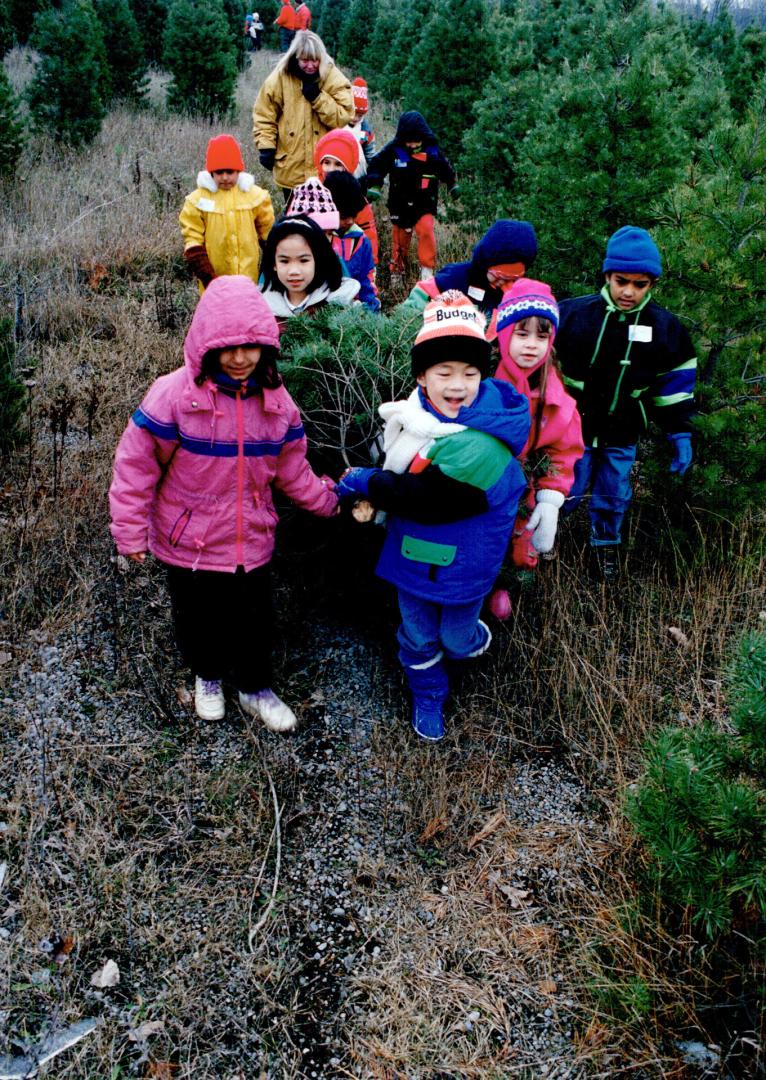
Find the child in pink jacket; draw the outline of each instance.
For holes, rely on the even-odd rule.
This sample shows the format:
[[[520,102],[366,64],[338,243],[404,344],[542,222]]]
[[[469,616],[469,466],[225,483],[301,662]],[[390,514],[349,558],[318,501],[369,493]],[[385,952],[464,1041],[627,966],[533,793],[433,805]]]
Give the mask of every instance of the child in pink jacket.
[[[200,299],[184,343],[184,366],[156,380],[132,417],[118,445],[110,494],[111,531],[120,554],[142,563],[148,550],[166,566],[177,641],[183,657],[195,676],[195,709],[201,720],[221,719],[225,710],[222,680],[229,677],[238,691],[240,707],[275,731],[288,731],[296,725],[295,713],[272,691],[271,646],[273,622],[269,565],[274,547],[277,520],[271,488],[279,488],[298,505],[320,516],[332,516],[338,503],[332,488],[313,473],[306,459],[306,440],[298,409],[283,385],[276,366],[279,342],[278,324],[251,278],[237,274],[213,279]]]
[[[497,310],[497,334],[501,358],[495,377],[510,382],[529,402],[532,423],[529,438],[518,459],[526,466],[529,485],[526,498],[521,504],[511,543],[512,563],[519,568],[533,570],[538,564],[538,554],[551,551],[554,544],[559,512],[573,484],[575,463],[584,452],[580,417],[574,400],[565,390],[555,359],[553,347],[559,320],[558,306],[547,284],[521,277],[505,294]],[[495,590],[490,597],[489,608],[499,618],[507,618],[511,609],[507,590]]]

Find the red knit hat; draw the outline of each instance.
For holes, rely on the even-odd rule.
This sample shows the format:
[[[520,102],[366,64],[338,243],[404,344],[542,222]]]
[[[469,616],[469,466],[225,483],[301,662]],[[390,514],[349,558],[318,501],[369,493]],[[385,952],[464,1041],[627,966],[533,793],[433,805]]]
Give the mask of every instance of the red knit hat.
[[[363,112],[367,112],[369,107],[368,98],[368,87],[366,81],[360,77],[356,77],[352,83],[352,90],[353,104],[355,111]]]
[[[211,138],[208,142],[205,167],[209,173],[222,170],[244,171],[245,167],[242,157],[240,145],[234,137],[226,134]]]
[[[321,178],[320,160],[325,156],[331,156],[339,159],[348,172],[353,174],[359,165],[360,153],[360,146],[359,142],[353,133],[344,129],[338,129],[326,133],[317,143],[314,152],[314,163]]]
[[[440,362],[457,361],[477,366],[484,378],[489,372],[490,360],[490,345],[485,336],[486,321],[484,316],[463,293],[457,290],[450,290],[439,295],[427,304],[423,314],[423,325],[411,350],[413,376],[421,374],[429,367]]]

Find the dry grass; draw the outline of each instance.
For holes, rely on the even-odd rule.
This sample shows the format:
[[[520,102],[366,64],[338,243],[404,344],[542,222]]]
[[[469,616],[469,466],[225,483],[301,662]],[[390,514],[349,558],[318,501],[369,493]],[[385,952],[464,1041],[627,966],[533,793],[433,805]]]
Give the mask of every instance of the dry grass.
[[[232,726],[200,729],[176,692],[183,677],[173,653],[162,584],[155,567],[123,578],[112,565],[105,502],[114,444],[151,379],[177,365],[196,291],[182,272],[177,217],[181,196],[192,187],[212,127],[150,111],[112,113],[95,145],[75,157],[43,141],[31,144],[13,197],[0,213],[5,244],[0,293],[20,332],[19,363],[30,377],[30,440],[3,473],[0,554],[4,591],[0,639],[5,712],[0,790],[7,877],[3,886],[2,1052],[18,1052],[18,1041],[93,1014],[101,1020],[95,1035],[56,1061],[55,1076],[80,1080],[160,1075],[204,1079],[304,1076],[296,1033],[307,1017],[333,1039],[341,1060],[324,1075],[434,1080],[438,1077],[680,1077],[672,1040],[697,1019],[702,973],[690,939],[671,943],[635,917],[634,872],[639,856],[619,811],[621,792],[636,774],[638,746],[658,722],[694,723],[721,715],[719,672],[729,641],[763,607],[763,570],[754,559],[760,523],[742,527],[737,546],[725,552],[705,526],[709,549],[693,568],[658,555],[663,516],[647,501],[636,504],[628,570],[617,598],[588,582],[577,521],[566,527],[558,558],[544,565],[481,666],[463,680],[446,745],[415,749],[406,732],[388,624],[372,634],[371,695],[378,726],[365,736],[364,761],[384,788],[378,822],[390,855],[360,855],[349,897],[370,909],[366,964],[346,976],[337,957],[327,961],[341,988],[338,1006],[315,1014],[300,981],[306,971],[304,898],[283,883],[303,855],[324,855],[315,829],[328,809],[307,768],[324,730],[311,711],[317,687],[331,694],[337,675],[318,638],[307,645],[301,612],[332,619],[338,582],[321,580],[323,549],[293,550],[279,565],[307,587],[280,580],[280,595],[289,604],[281,656],[306,722],[304,734],[280,745]],[[240,82],[235,131],[252,163],[249,108],[274,54],[259,54]],[[439,231],[442,261],[464,257],[475,237],[444,220]],[[72,679],[54,717],[41,706],[49,670]],[[121,966],[120,987],[98,992],[89,977],[109,956]],[[359,757],[338,746],[339,785],[359,789]],[[276,881],[273,782],[284,828],[283,881]],[[349,602],[351,635],[368,622],[369,588]],[[276,904],[250,952],[247,939],[277,884]],[[8,61],[17,87],[29,76],[26,56],[15,50]],[[544,821],[535,816],[554,775],[561,786]],[[391,135],[393,112],[372,114],[381,144]],[[680,626],[690,644],[681,650],[666,632]],[[635,994],[636,978],[651,991],[647,1008]],[[534,1045],[550,1008],[550,1039]],[[151,1037],[135,1033],[150,1020],[163,1024]]]

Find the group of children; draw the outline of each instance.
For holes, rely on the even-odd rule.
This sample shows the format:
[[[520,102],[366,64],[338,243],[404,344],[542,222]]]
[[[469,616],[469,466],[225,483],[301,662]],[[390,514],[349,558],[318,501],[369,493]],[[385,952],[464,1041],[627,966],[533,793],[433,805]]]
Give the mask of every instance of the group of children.
[[[696,365],[692,344],[681,322],[651,299],[651,289],[662,270],[659,251],[646,230],[626,225],[608,240],[601,293],[557,303],[547,284],[526,277],[538,249],[530,223],[502,219],[489,228],[466,261],[435,270],[433,215],[438,178],[454,188],[455,176],[418,113],[401,119],[398,141],[370,159],[367,176],[377,184],[391,171],[398,258],[406,253],[412,229],[418,238],[424,275],[405,303],[423,315],[410,355],[415,387],[407,400],[382,404],[384,460],[378,468],[351,468],[337,481],[313,474],[299,411],[283,384],[276,364],[283,321],[327,303],[360,302],[379,311],[374,269],[377,246],[374,219],[354,174],[363,155],[355,133],[331,131],[315,147],[316,176],[293,190],[284,215],[275,224],[270,199],[245,171],[237,142],[226,134],[210,140],[205,169],[181,214],[186,256],[200,283],[201,296],[184,345],[184,367],[157,380],[134,414],[118,446],[111,491],[112,533],[121,554],[141,562],[149,550],[165,564],[179,649],[195,677],[195,708],[203,720],[224,716],[223,681],[234,683],[242,709],[276,732],[294,728],[296,715],[273,691],[269,652],[272,624],[269,568],[277,520],[271,490],[277,487],[307,511],[326,517],[364,499],[385,518],[386,536],[376,573],[397,587],[400,611],[399,656],[412,694],[412,727],[423,740],[443,738],[448,662],[481,655],[492,641],[483,610],[501,619],[509,616],[512,601],[497,579],[508,550],[513,565],[530,570],[553,547],[560,513],[573,509],[590,488],[591,544],[606,579],[614,579],[637,442],[651,417],[666,433],[674,450],[670,471],[683,475],[692,460],[690,425]],[[396,182],[412,167],[419,179],[414,200]],[[241,242],[249,228],[255,244]]]

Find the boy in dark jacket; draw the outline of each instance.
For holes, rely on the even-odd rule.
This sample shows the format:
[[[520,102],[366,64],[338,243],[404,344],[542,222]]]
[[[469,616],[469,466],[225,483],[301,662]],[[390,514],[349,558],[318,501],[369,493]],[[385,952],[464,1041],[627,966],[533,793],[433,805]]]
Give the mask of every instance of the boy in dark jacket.
[[[583,424],[585,454],[575,467],[575,479],[566,506],[569,513],[590,488],[591,544],[605,581],[615,581],[619,571],[618,550],[623,519],[631,500],[630,472],[636,457],[636,442],[646,431],[651,418],[670,439],[673,455],[670,471],[682,476],[692,462],[691,420],[697,361],[690,335],[680,321],[651,298],[651,289],[662,271],[660,254],[648,231],[625,225],[609,238],[603,268],[606,282],[600,293],[561,302],[556,348],[568,392],[576,399]]]
[[[418,384],[408,400],[381,405],[380,413],[386,420],[383,469],[351,469],[338,483],[338,496],[368,499],[374,507],[388,513],[386,538],[376,573],[397,586],[402,623],[398,632],[399,654],[413,697],[413,728],[422,739],[439,740],[444,734],[443,707],[449,688],[445,659],[464,659],[484,653],[492,637],[479,616],[484,599],[492,588],[508,545],[525,479],[516,458],[528,438],[530,422],[527,401],[508,383],[486,378],[490,367],[490,346],[485,337],[485,318],[463,294],[451,290],[427,304],[424,321],[411,352],[413,373]]]
[[[388,204],[393,230],[390,268],[393,275],[404,273],[414,228],[421,274],[425,278],[432,277],[436,263],[436,243],[434,229],[434,218],[437,208],[439,182],[445,183],[454,198],[459,193],[453,168],[438,146],[435,136],[421,114],[415,111],[404,112],[399,119],[395,137],[369,162],[367,172],[367,196],[370,201],[380,199],[384,179],[389,175],[389,195]]]

